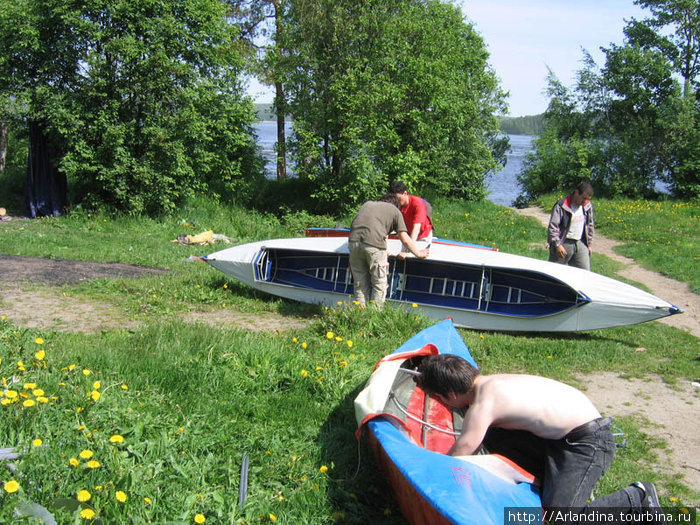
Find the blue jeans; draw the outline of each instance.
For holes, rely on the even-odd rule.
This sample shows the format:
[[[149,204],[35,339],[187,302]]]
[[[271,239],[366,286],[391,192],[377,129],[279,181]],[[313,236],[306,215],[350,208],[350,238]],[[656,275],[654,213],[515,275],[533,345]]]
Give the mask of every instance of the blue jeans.
[[[506,430],[495,428],[489,429],[484,443],[489,452],[501,454],[511,459],[540,479],[542,505],[545,510],[556,508],[566,508],[583,514],[597,507],[612,507],[632,510],[641,508],[641,492],[633,487],[627,487],[588,503],[589,498],[597,482],[612,464],[616,446],[610,427],[612,423],[611,418],[599,418],[574,429],[560,440],[549,440],[538,437],[528,432]]]

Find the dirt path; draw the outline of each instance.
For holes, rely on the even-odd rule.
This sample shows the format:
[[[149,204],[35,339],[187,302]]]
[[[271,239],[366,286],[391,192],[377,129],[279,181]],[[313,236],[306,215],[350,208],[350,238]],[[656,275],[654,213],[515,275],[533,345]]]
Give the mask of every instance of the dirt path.
[[[612,417],[633,416],[641,423],[648,434],[662,438],[669,443],[668,453],[660,452],[659,469],[667,469],[684,475],[686,483],[696,491],[700,492],[700,436],[698,424],[698,388],[688,381],[679,385],[678,389],[673,389],[664,384],[660,377],[648,376],[644,380],[620,378],[617,374],[608,372],[579,377],[581,387],[604,414]],[[596,234],[594,251],[607,256],[625,265],[620,274],[626,278],[647,286],[651,292],[683,309],[685,313],[665,318],[659,321],[689,332],[696,337],[700,337],[700,296],[692,292],[687,284],[679,282],[643,268],[632,259],[616,254],[615,247],[623,244]],[[546,227],[550,216],[538,207],[514,210],[519,213],[536,218]]]
[[[620,255],[614,249],[623,244],[596,233],[593,246],[594,252],[605,255],[626,266],[618,273],[625,278],[643,284],[655,295],[683,309],[685,313],[664,318],[660,322],[685,330],[700,338],[700,296],[692,292],[687,284],[674,280],[652,271],[647,270],[638,265],[633,259]],[[518,213],[536,218],[546,227],[549,220],[549,215],[537,206],[523,209],[515,209]]]

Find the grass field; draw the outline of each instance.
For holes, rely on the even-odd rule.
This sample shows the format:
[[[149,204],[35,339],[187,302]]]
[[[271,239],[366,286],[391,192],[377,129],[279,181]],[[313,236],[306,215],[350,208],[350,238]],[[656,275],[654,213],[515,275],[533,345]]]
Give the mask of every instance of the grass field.
[[[227,208],[199,199],[189,204],[180,215],[159,219],[114,217],[80,212],[64,218],[0,223],[0,253],[123,262],[170,268],[168,275],[142,278],[88,281],[61,291],[77,300],[100,297],[144,324],[137,330],[109,330],[93,334],[43,331],[12,326],[0,313],[0,376],[3,382],[0,410],[0,446],[17,448],[16,470],[0,471],[0,523],[38,523],[37,519],[13,517],[16,511],[38,514],[32,502],[49,509],[59,523],[87,523],[97,517],[104,523],[353,523],[404,523],[363,441],[357,443],[352,403],[377,360],[430,322],[419,315],[386,308],[382,313],[346,307],[323,308],[289,302],[261,294],[204,265],[187,262],[187,256],[209,253],[219,247],[184,247],[171,242],[177,235],[211,229],[241,242],[275,237],[302,236],[304,226],[349,225],[350,217],[312,217],[303,213],[276,217]],[[536,373],[568,381],[582,373],[613,371],[633,376],[658,374],[669,384],[700,377],[696,338],[659,323],[574,334],[503,334],[464,330],[460,332],[485,373],[508,371]],[[662,267],[670,250],[679,250],[673,259],[697,257],[697,205],[595,201],[600,230],[608,236],[626,235],[650,266],[697,286],[699,266],[676,260]],[[466,203],[437,199],[433,204],[438,235],[495,246],[505,251],[543,258],[544,229],[536,221],[490,203]],[[598,487],[605,494],[639,478],[658,482],[664,503],[698,502],[700,495],[674,476],[653,466],[666,444],[641,432],[640,422],[628,417],[616,422],[630,437],[630,447],[620,450],[613,467]],[[186,323],[189,312],[202,309],[271,312],[312,320],[300,330],[259,332]],[[238,505],[240,464],[244,453],[251,458],[246,504]],[[594,259],[595,270],[615,277],[616,263],[599,255]]]

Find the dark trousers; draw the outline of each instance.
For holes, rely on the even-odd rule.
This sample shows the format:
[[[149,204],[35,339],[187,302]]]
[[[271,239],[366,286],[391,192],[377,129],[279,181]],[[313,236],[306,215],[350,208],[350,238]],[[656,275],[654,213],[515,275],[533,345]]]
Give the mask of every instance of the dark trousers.
[[[612,464],[616,446],[610,427],[612,423],[611,418],[598,418],[573,430],[563,438],[558,440],[543,439],[528,432],[495,428],[490,428],[483,443],[490,453],[497,453],[509,458],[541,480],[541,491],[542,505],[544,509],[565,508],[584,513],[597,507],[612,507],[632,510],[641,508],[641,495],[639,490],[633,487],[627,487],[616,492],[596,499],[589,504],[588,501],[597,482]]]

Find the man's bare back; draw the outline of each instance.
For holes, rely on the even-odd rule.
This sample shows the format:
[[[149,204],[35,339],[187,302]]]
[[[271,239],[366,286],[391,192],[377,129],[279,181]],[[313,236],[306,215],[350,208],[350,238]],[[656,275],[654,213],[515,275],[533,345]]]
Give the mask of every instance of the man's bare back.
[[[443,399],[450,405],[454,407],[470,406],[465,416],[461,435],[449,453],[453,455],[465,455],[472,454],[477,450],[490,426],[528,431],[544,439],[560,439],[577,427],[600,417],[600,413],[584,394],[571,386],[546,378],[528,375],[501,374],[488,376],[480,375],[475,378],[472,388],[467,394],[451,395]]]

